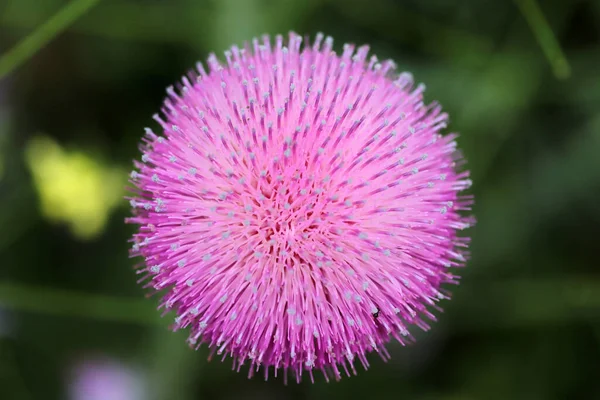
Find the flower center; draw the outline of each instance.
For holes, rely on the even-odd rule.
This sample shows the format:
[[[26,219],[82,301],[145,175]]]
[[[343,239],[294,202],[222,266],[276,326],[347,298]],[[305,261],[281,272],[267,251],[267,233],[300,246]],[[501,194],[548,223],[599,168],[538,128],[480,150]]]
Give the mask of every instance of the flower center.
[[[243,219],[247,235],[253,238],[252,243],[256,243],[259,252],[278,256],[282,262],[292,256],[297,260],[300,253],[311,248],[311,243],[318,243],[323,234],[329,229],[327,221],[330,216],[326,209],[327,202],[322,201],[327,197],[326,187],[316,185],[314,178],[298,171],[292,173],[283,171],[280,175],[273,176],[270,172],[263,171],[253,182],[253,193],[244,199],[244,215]]]

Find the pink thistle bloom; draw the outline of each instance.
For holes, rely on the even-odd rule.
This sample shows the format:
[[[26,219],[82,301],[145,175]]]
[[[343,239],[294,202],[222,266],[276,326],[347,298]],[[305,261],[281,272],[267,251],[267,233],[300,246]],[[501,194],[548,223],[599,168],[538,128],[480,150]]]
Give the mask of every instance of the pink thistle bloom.
[[[169,87],[162,117],[156,115],[163,137],[146,128],[142,159],[130,176],[137,189],[130,200],[135,215],[127,221],[140,226],[134,237],[132,255],[145,258],[138,270],[149,288],[166,293],[161,308],[176,311],[174,329],[190,328],[189,343],[196,348],[205,343],[220,356],[233,356],[235,369],[250,363],[249,377],[262,366],[267,380],[270,369],[292,371],[299,383],[303,373],[321,369],[327,380],[355,371],[356,360],[368,368],[367,353],[377,351],[384,360],[390,357],[384,346],[393,338],[404,344],[411,341],[411,326],[427,330],[437,302],[450,296],[441,285],[458,283],[452,269],[465,263],[468,238],[458,237],[458,231],[470,226],[472,219],[461,214],[471,206],[472,198],[458,194],[471,185],[467,172],[461,172],[462,159],[456,148],[456,134],[440,135],[448,120],[438,104],[423,104],[424,85],[414,86],[410,73],[393,74],[394,63],[367,56],[369,47],[344,46],[341,56],[332,51],[333,39],[318,34],[314,43],[302,45],[302,37],[291,33],[287,42],[279,35],[272,44],[268,36],[225,52],[226,64],[221,64],[213,53],[208,59],[209,72],[199,63],[196,71],[184,77],[178,91]]]

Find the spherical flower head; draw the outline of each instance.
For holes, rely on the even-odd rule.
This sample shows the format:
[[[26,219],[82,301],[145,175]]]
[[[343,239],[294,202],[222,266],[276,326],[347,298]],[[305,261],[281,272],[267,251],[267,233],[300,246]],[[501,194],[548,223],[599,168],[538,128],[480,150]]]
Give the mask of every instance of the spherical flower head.
[[[473,201],[458,193],[471,185],[453,136],[440,134],[448,120],[438,104],[423,104],[424,85],[414,86],[410,73],[393,74],[394,62],[368,58],[368,47],[344,46],[341,56],[332,51],[333,41],[318,34],[314,42],[303,45],[301,36],[291,33],[287,42],[279,35],[272,44],[268,36],[225,52],[226,64],[210,55],[208,73],[200,63],[195,72],[184,78],[177,92],[170,87],[162,116],[154,116],[161,128],[161,136],[147,128],[142,149],[143,154],[130,178],[137,189],[129,199],[135,215],[127,221],[140,226],[133,239],[133,255],[145,258],[139,270],[150,289],[164,293],[162,308],[176,312],[174,329],[190,328],[189,343],[196,348],[205,343],[224,359],[230,354],[237,369],[249,363],[249,377],[262,366],[266,379],[270,371],[292,371],[297,381],[317,369],[336,379],[355,370],[356,360],[368,368],[367,354],[375,350],[386,360],[389,356],[384,345],[394,338],[403,344],[412,341],[411,328],[427,329],[438,301],[449,296],[443,284],[458,283],[452,269],[465,263],[468,239],[457,234],[473,222],[462,214]]]

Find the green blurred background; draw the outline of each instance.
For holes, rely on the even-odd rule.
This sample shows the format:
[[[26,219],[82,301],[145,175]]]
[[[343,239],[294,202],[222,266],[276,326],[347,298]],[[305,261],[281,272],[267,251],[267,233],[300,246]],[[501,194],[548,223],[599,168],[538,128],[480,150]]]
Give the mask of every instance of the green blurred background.
[[[66,0],[0,0],[0,399],[140,400],[145,399],[317,399],[342,398],[421,399],[600,399],[600,280],[598,256],[600,229],[600,1],[377,0],[76,0],[70,7]],[[452,117],[451,129],[462,133],[459,141],[473,175],[478,225],[471,231],[473,256],[438,323],[409,349],[391,343],[392,362],[385,364],[374,355],[372,369],[339,383],[293,384],[285,387],[280,379],[265,383],[260,376],[252,380],[231,371],[231,363],[207,362],[206,348],[194,353],[185,344],[185,333],[169,333],[169,319],[160,319],[155,309],[158,298],[145,299],[129,260],[127,241],[133,230],[122,222],[129,213],[123,190],[145,126],[154,126],[150,116],[159,110],[166,88],[209,54],[263,33],[285,33],[289,30],[312,35],[320,31],[335,37],[337,50],[344,42],[369,43],[379,58],[391,58],[427,85],[426,100],[439,100]]]

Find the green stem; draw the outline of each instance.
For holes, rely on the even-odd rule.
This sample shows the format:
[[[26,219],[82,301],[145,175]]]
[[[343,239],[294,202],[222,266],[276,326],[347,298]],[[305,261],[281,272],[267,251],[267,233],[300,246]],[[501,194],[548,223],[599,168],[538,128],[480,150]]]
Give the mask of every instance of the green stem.
[[[0,307],[13,310],[61,316],[80,317],[115,322],[126,322],[145,325],[162,323],[158,312],[154,310],[151,301],[146,301],[142,298],[127,298],[81,293],[71,291],[12,283],[0,283]]]
[[[87,11],[96,4],[100,0],[74,0],[64,7],[43,24],[17,44],[0,58],[0,79],[6,76],[30,58],[40,49],[57,35],[66,29]]]
[[[543,13],[539,5],[536,0],[515,0],[518,7],[525,18],[552,68],[555,76],[559,79],[565,79],[569,77],[571,72],[571,68],[561,48],[559,43]]]

